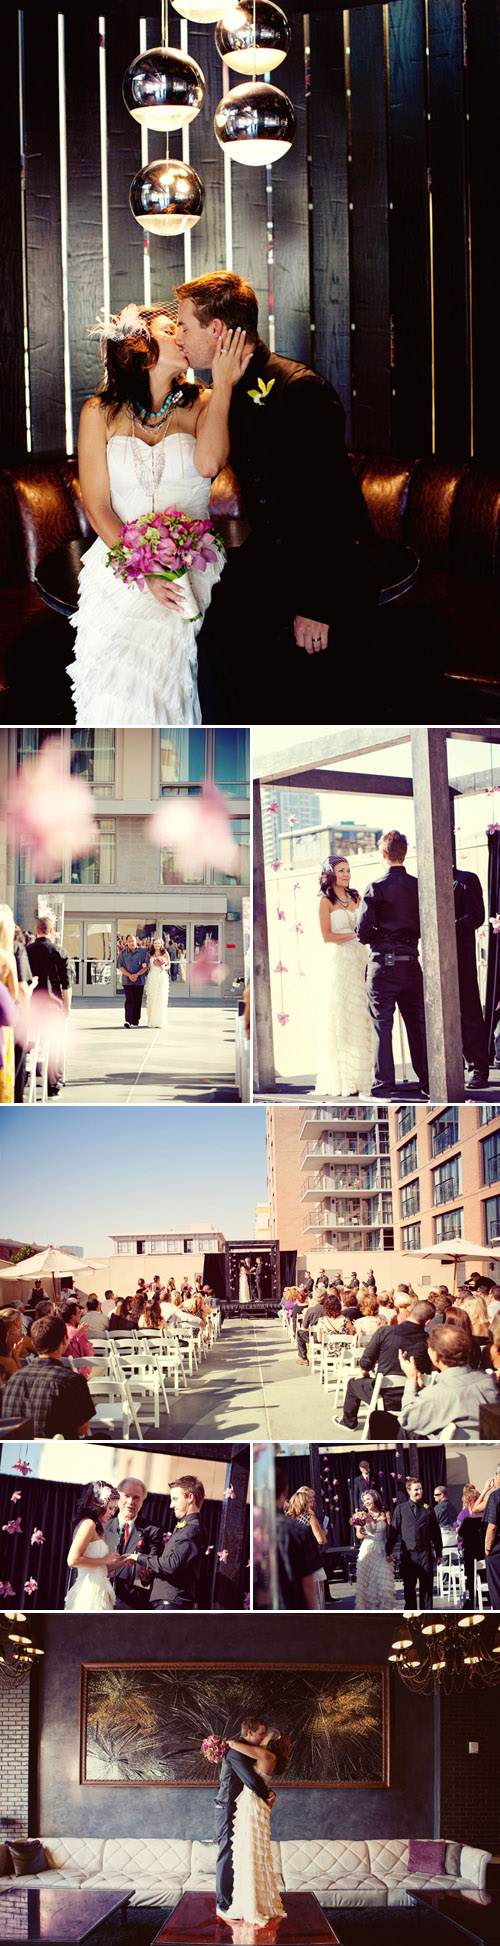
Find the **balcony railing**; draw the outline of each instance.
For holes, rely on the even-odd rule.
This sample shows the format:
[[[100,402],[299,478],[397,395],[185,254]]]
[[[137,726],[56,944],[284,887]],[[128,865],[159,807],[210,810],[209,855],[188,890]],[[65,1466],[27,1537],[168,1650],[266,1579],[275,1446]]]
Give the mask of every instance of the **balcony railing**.
[[[300,1129],[300,1138],[302,1138],[306,1127],[312,1122],[319,1124],[347,1124],[374,1123],[377,1119],[377,1109],[361,1105],[353,1107],[337,1107],[326,1105],[317,1107],[312,1107],[304,1113]]]
[[[445,1203],[454,1200],[462,1194],[458,1175],[452,1172],[447,1176],[443,1177],[441,1181],[434,1179],[433,1186],[433,1208]]]

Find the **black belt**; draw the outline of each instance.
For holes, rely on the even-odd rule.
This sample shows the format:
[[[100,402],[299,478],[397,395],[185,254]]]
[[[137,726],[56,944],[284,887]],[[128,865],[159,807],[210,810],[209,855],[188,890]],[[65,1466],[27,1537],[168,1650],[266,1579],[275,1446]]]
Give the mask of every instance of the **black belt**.
[[[395,949],[380,950],[382,949],[372,949],[373,956],[390,964],[396,961],[411,962],[418,964],[418,957],[416,953],[402,953]]]

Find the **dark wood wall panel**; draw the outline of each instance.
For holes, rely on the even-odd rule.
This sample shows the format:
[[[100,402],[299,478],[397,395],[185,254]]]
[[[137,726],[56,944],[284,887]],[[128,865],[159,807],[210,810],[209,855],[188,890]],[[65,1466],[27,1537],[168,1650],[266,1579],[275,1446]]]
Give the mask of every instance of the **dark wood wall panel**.
[[[139,50],[138,22],[107,17],[106,22],[106,78],[108,134],[108,192],[110,247],[110,295],[112,312],[118,311],[129,301],[143,302],[143,231],[132,215],[129,204],[129,193],[131,182],[141,166],[140,128],[126,109],[122,93],[122,84],[125,71]]]
[[[390,107],[390,203],[389,231],[390,247],[390,298],[393,333],[392,338],[393,440],[396,453],[430,451],[432,390],[431,381],[431,329],[429,273],[429,206],[427,182],[427,134],[425,72],[425,21],[423,0],[399,0],[389,8]]]
[[[318,371],[330,379],[341,397],[346,413],[347,438],[350,438],[351,347],[350,338],[347,132],[343,20],[341,14],[322,16],[312,14],[310,24],[311,70],[311,147],[312,161],[314,294],[316,363]]]
[[[88,337],[103,304],[103,273],[99,87],[99,43],[97,18],[68,16],[65,29],[68,211],[68,290],[72,399],[75,447],[77,440],[79,418],[83,403],[94,391],[102,375],[97,338]]]
[[[233,269],[250,283],[257,296],[259,307],[259,330],[267,343],[269,331],[269,294],[268,275],[266,170],[241,165],[235,162],[231,167],[231,193],[233,256]],[[245,78],[221,65],[220,71],[224,81],[224,93]]]
[[[5,73],[9,78],[9,85],[4,91],[0,135],[0,150],[3,191],[2,226],[2,272],[3,306],[2,381],[0,389],[0,464],[22,457],[26,454],[26,435],[24,383],[22,280],[21,182],[19,111],[17,80],[18,70],[18,23],[15,13],[4,20],[2,32],[2,55]]]
[[[470,451],[470,377],[468,300],[467,213],[462,15],[460,0],[429,0],[430,136],[434,245],[435,387],[436,454],[457,457]]]
[[[214,113],[223,92],[221,60],[215,47],[214,34],[214,24],[189,25],[189,51],[202,69],[206,82],[206,94],[201,112],[190,125],[190,160],[205,184],[205,207],[201,218],[191,231],[192,245],[192,276],[197,277],[212,271],[222,271],[225,267],[224,161],[221,149],[216,139],[213,124]]]
[[[476,457],[492,460],[497,466],[500,450],[500,364],[498,344],[498,252],[496,236],[498,223],[498,187],[500,108],[500,0],[468,0],[467,9],[472,251],[472,334],[473,356],[474,446]]]
[[[296,112],[297,126],[292,148],[272,167],[272,192],[274,235],[274,280],[276,335],[276,350],[284,356],[310,362],[308,230],[304,42],[304,26],[302,16],[295,15],[290,18],[292,45],[289,55],[277,72],[276,83],[292,100]]]
[[[62,285],[60,228],[59,126],[57,30],[57,17],[29,14],[24,23],[26,197],[26,218],[32,439],[34,452],[65,450],[65,439]]]
[[[175,303],[174,286],[184,279],[184,240],[182,235],[160,237],[149,233],[149,250],[151,277],[151,298],[153,303],[165,301],[169,308]],[[166,150],[166,139],[163,133],[149,130],[148,135],[148,147],[150,160],[164,157]],[[170,7],[168,26],[168,44],[172,47],[180,47],[181,18]],[[147,47],[161,46],[161,17],[147,17]],[[169,139],[169,153],[173,158],[182,159],[182,131],[173,131]]]
[[[351,118],[352,132],[350,257],[351,267],[351,321],[354,326],[352,360],[353,384],[352,409],[352,434],[355,450],[387,452],[391,446],[390,299],[389,280],[387,101],[382,6],[350,15]]]

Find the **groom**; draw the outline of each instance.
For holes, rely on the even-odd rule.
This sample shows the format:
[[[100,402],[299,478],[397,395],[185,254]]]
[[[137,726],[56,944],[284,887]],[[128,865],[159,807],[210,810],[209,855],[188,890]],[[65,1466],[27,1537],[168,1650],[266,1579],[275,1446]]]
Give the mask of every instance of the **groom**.
[[[265,1780],[257,1774],[252,1760],[236,1750],[228,1748],[222,1760],[218,1790],[215,1800],[215,1812],[217,1847],[216,1880],[216,1915],[223,1919],[232,1902],[234,1873],[232,1849],[232,1831],[238,1798],[244,1785],[272,1807],[275,1801],[275,1792],[269,1789]],[[240,1733],[241,1738],[253,1744],[261,1745],[267,1732],[266,1724],[256,1719],[247,1718],[242,1722]]]
[[[355,623],[369,625],[372,650],[376,605],[365,554],[372,534],[366,506],[349,464],[344,443],[345,416],[341,402],[329,382],[303,364],[273,354],[258,335],[258,302],[252,287],[234,272],[207,275],[176,287],[178,300],[177,342],[188,363],[198,370],[211,369],[218,342],[237,326],[244,330],[253,357],[244,375],[233,390],[229,412],[230,460],[239,481],[251,531],[241,545],[230,548],[224,573],[214,592],[198,640],[198,680],[203,719],[211,724],[256,721],[282,721],[286,694],[287,720],[293,720],[293,699],[301,721],[321,721],[321,707],[331,716]]]

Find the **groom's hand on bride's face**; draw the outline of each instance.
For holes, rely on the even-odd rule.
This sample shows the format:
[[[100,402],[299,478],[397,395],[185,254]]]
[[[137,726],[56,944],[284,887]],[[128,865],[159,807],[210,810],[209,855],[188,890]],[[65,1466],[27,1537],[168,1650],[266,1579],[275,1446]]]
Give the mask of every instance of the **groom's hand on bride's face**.
[[[325,622],[317,622],[300,615],[296,615],[294,623],[295,640],[298,647],[304,648],[306,653],[310,655],[318,654],[322,651],[326,650],[328,646],[329,628]]]

